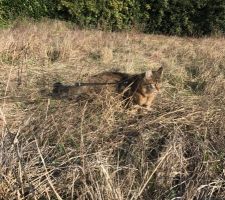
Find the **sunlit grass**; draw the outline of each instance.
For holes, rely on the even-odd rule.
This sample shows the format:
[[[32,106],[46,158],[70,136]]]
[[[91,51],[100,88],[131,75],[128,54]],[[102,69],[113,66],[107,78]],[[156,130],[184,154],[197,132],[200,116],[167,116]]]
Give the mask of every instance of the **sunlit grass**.
[[[57,21],[17,24],[11,28],[0,30],[0,127],[1,131],[0,140],[0,199],[25,199],[29,197],[33,199],[103,199],[107,200],[124,199],[174,199],[179,197],[183,199],[224,199],[224,162],[225,140],[224,136],[225,126],[225,42],[224,38],[184,38],[139,34],[135,32],[125,33],[113,33],[90,30],[71,29],[65,23]],[[155,69],[164,65],[164,72],[161,91],[149,112],[133,112],[133,108],[124,109],[121,102],[108,94],[96,97],[91,101],[80,101],[54,100],[48,97],[54,82],[61,81],[68,84],[72,84],[78,80],[83,82],[90,76],[106,70],[116,70],[132,73],[140,73],[150,69]]]

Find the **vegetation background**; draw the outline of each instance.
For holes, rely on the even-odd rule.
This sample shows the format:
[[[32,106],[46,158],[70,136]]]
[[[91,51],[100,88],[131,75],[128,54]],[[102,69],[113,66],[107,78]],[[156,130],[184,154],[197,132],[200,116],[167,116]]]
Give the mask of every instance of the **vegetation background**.
[[[218,0],[186,1],[164,0],[146,1],[90,0],[84,1],[22,0],[12,1],[0,0],[0,19],[2,28],[0,32],[0,199],[53,199],[108,200],[173,200],[177,199],[192,200],[225,200],[225,50],[225,38],[219,34],[224,32],[224,2]],[[161,90],[149,112],[135,110],[135,108],[124,109],[121,101],[107,93],[95,96],[92,100],[69,101],[49,98],[53,83],[59,81],[72,85],[76,80],[85,81],[90,76],[106,70],[119,70],[123,72],[138,73],[161,66],[164,65],[164,71]],[[197,38],[189,37],[167,36],[141,33],[161,33],[191,36],[214,35]],[[75,27],[70,21],[75,22]]]
[[[79,27],[94,28],[115,31],[135,28],[150,33],[159,33],[180,35],[199,36],[208,34],[223,33],[225,30],[225,1],[221,0],[122,0],[69,0],[0,0],[0,24],[4,25],[18,17],[31,17],[36,20],[45,17],[65,20],[75,22]]]

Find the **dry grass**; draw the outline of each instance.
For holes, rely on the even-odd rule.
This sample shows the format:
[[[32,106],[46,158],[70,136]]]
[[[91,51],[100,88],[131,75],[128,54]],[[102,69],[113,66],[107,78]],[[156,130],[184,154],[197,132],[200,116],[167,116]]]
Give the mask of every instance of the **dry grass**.
[[[225,83],[225,38],[205,38],[199,39],[171,37],[133,33],[111,33],[73,29],[61,22],[48,21],[35,24],[30,23],[17,25],[12,28],[0,31],[0,127],[1,131],[0,140],[0,199],[93,199],[97,200],[174,199],[196,200],[203,199],[221,200],[225,198]],[[120,102],[109,95],[101,96],[90,102],[81,101],[79,102],[49,99],[47,95],[51,88],[52,83],[59,80],[70,84],[78,80],[84,80],[89,76],[105,70],[118,69],[124,72],[142,72],[150,68],[156,68],[163,64],[165,68],[162,91],[155,101],[151,112],[141,112],[134,114],[133,109],[124,110]]]

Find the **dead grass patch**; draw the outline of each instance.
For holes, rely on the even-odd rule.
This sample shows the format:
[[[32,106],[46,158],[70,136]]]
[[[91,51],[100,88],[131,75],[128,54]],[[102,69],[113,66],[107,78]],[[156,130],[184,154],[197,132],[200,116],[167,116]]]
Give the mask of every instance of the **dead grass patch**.
[[[18,26],[0,31],[0,127],[1,131],[0,140],[0,199],[105,199],[110,200],[121,199],[225,199],[224,185],[225,119],[225,81],[224,77],[225,65],[224,48],[225,42],[224,38],[210,38],[194,39],[130,33],[109,33],[98,31],[78,30],[70,30],[66,24],[56,21],[33,23]],[[92,101],[80,101],[54,100],[47,97],[54,81],[62,81],[69,84],[77,81],[84,80],[89,76],[107,70],[117,69],[127,72],[140,72],[161,65],[165,66],[162,91],[155,101],[152,112],[132,112],[132,109],[124,109],[121,102],[107,94],[95,97]]]

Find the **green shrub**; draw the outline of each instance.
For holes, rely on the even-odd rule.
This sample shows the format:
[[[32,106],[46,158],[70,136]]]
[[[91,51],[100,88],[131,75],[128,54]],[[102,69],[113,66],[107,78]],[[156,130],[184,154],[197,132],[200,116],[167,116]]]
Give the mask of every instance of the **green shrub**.
[[[109,1],[101,0],[85,0],[87,1],[81,0],[61,0],[59,6],[59,11],[67,15],[67,18],[82,27],[89,27],[93,28],[98,27],[109,30],[120,30],[129,28],[133,25],[136,18],[135,13],[136,15],[138,7],[136,0],[126,0],[122,1],[118,0],[107,0]]]
[[[222,0],[166,0],[151,0],[145,1],[143,0],[141,4],[142,10],[144,10],[143,18],[145,30],[147,32],[152,32],[168,34],[175,35],[201,35],[210,34],[218,31],[223,32],[225,31],[225,2]]]
[[[220,32],[221,33],[225,32],[225,0],[122,0],[56,0],[0,0],[0,24],[6,24],[8,20],[12,20],[18,17],[30,17],[35,19],[39,19],[42,17],[48,17],[61,19],[71,21],[81,27],[94,28],[99,28],[105,30],[110,30],[115,31],[120,30],[129,29],[135,26],[148,33],[160,33],[174,35],[179,35],[198,36]]]
[[[199,34],[200,35],[206,35],[214,33],[222,32],[223,34],[225,31],[225,1],[223,0],[204,0],[206,3],[202,6],[201,6],[196,14],[194,20],[193,18],[193,23],[194,23],[196,27],[195,27]]]
[[[2,0],[0,4],[0,10],[1,18],[5,20],[12,20],[19,16],[26,17],[30,17],[36,19],[47,16],[52,17],[56,15],[57,1],[51,0]]]

